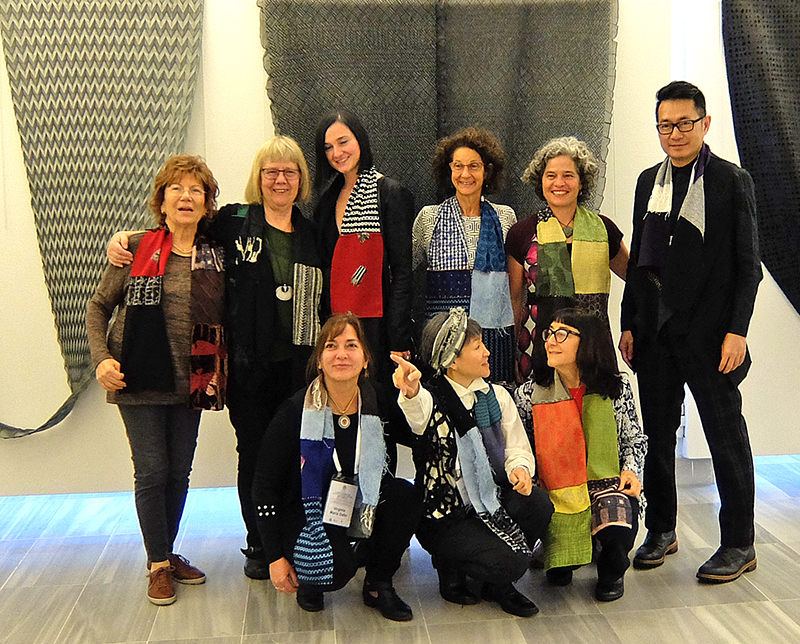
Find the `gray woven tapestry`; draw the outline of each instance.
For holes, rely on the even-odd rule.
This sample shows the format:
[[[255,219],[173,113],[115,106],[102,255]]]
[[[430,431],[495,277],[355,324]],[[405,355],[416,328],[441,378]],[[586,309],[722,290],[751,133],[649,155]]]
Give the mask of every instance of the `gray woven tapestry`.
[[[114,0],[0,0],[0,27],[45,276],[72,395],[55,415],[37,429],[21,430],[0,423],[0,436],[19,436],[52,426],[68,413],[81,390],[93,376],[84,324],[85,307],[106,265],[105,246],[113,231],[153,226],[147,203],[154,175],[168,157],[180,151],[185,139],[193,100],[202,34],[202,0],[186,0],[121,2]]]
[[[429,168],[436,140],[471,124],[487,128],[499,135],[508,155],[505,189],[492,200],[514,206],[521,217],[533,213],[539,205],[532,189],[518,180],[536,149],[553,136],[572,135],[585,140],[600,160],[606,160],[615,71],[617,0],[258,0],[268,85],[276,131],[296,138],[313,165],[313,132],[320,116],[331,109],[347,108],[359,115],[368,130],[378,170],[401,181],[415,193],[418,206],[439,202]],[[599,205],[604,182],[602,178],[595,195],[595,205]]]
[[[797,212],[800,201],[800,2],[784,0],[724,0],[723,5],[723,38],[736,137],[741,163],[753,175],[756,192],[760,248],[763,262],[794,308],[800,313],[800,217]]]

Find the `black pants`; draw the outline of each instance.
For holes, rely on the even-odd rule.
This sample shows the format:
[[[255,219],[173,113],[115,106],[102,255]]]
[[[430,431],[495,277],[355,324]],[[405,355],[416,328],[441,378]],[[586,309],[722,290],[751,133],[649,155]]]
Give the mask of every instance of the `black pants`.
[[[684,397],[684,382],[688,385],[696,402],[712,458],[721,505],[719,516],[722,546],[745,547],[754,544],[754,478],[753,461],[746,424],[741,412],[742,402],[736,379],[732,375],[719,372],[720,346],[702,350],[693,349],[686,338],[669,335],[666,326],[655,342],[637,357],[637,373],[644,431],[649,438],[643,484],[648,503],[645,525],[651,532],[667,532],[676,528],[677,496],[675,473],[676,432],[679,426],[681,407]]]
[[[270,369],[271,373],[278,374],[256,392],[245,392],[245,382],[232,393],[229,405],[229,418],[235,430],[237,441],[238,464],[237,485],[242,515],[247,532],[246,542],[248,547],[262,548],[256,520],[255,504],[252,498],[253,481],[263,436],[278,407],[303,385],[297,383],[297,378],[293,377],[291,360],[279,363],[273,363]]]
[[[390,581],[400,567],[402,558],[417,527],[422,514],[422,497],[414,485],[403,479],[387,476],[382,480],[378,507],[377,505],[372,535],[357,547],[367,549],[366,560],[366,580],[374,582],[383,581]],[[346,529],[326,526],[333,552],[334,568],[332,585],[318,589],[326,591],[334,591],[346,585],[355,574],[358,567],[358,558],[351,546],[350,540],[346,535]]]
[[[529,567],[530,557],[514,551],[499,537],[473,512],[462,517],[446,517],[442,519],[423,519],[417,535],[421,544],[437,561],[438,565],[457,569],[478,580],[498,584],[510,583],[520,578]],[[509,489],[502,489],[501,504],[523,532],[529,545],[533,545],[544,534],[553,512],[553,506],[546,492],[535,486],[528,497]]]

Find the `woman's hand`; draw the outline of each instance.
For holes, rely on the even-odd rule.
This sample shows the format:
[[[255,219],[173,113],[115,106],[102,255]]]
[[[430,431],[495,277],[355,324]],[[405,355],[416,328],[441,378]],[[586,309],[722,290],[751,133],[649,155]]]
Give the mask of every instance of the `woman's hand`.
[[[128,243],[129,233],[125,231],[114,234],[109,243],[107,250],[108,261],[113,265],[120,268],[133,262],[133,254],[128,250]]]
[[[285,557],[272,562],[269,566],[270,578],[275,588],[282,593],[291,594],[296,592],[299,585],[296,573],[294,569]]]
[[[120,390],[126,386],[124,379],[124,374],[120,372],[121,367],[120,363],[116,360],[112,358],[107,358],[99,363],[96,369],[96,377],[101,386],[107,391],[111,392]]]
[[[415,397],[419,393],[421,373],[414,365],[404,358],[393,353],[389,357],[398,365],[393,375],[393,380],[394,384],[406,398],[410,399]]]
[[[630,496],[638,498],[640,495],[642,488],[642,484],[634,472],[629,470],[622,470],[620,474],[620,483],[618,490]]]
[[[527,468],[520,466],[513,470],[509,476],[509,480],[513,485],[513,489],[519,493],[526,496],[530,495],[532,490],[533,485],[531,476]]]

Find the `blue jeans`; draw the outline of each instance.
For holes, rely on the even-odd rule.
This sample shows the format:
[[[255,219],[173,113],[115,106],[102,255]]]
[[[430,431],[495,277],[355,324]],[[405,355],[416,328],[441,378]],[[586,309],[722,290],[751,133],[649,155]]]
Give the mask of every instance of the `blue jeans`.
[[[131,449],[134,471],[135,504],[142,534],[149,561],[163,562],[172,553],[189,486],[189,477],[196,445],[201,412],[182,405],[118,405],[124,422]]]

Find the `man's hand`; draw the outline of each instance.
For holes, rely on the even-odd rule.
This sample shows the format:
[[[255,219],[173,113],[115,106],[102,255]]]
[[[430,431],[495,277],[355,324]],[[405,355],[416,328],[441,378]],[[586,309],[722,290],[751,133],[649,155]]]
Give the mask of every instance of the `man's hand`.
[[[117,232],[111,239],[108,246],[107,251],[108,260],[112,265],[120,268],[133,262],[133,254],[127,250],[129,234],[128,232]]]
[[[746,356],[747,344],[746,337],[728,332],[724,338],[721,349],[721,359],[718,370],[725,374],[729,373],[741,365],[744,361]]]
[[[634,472],[629,470],[622,470],[620,474],[620,483],[618,490],[630,496],[638,498],[640,495],[642,488],[642,484]]]
[[[393,375],[393,380],[394,384],[406,398],[410,399],[415,397],[419,393],[421,373],[414,365],[404,358],[393,353],[389,357],[398,365]]]
[[[526,496],[530,495],[533,487],[532,479],[527,468],[519,466],[514,469],[509,476],[509,480],[513,485],[513,489],[519,493]]]
[[[626,364],[633,370],[632,362],[633,356],[633,337],[631,331],[625,330],[621,335],[619,345],[619,349],[622,357]]]

